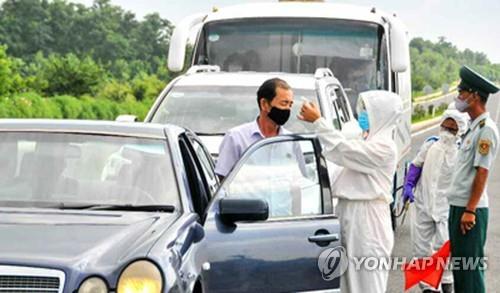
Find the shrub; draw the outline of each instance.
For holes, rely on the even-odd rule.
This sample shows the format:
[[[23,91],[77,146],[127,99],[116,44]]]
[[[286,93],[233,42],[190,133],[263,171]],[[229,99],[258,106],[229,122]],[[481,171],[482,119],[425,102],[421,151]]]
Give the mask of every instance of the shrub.
[[[116,102],[125,102],[136,101],[131,87],[129,84],[121,82],[115,80],[111,80],[103,85],[97,94],[98,99],[106,100],[110,100]]]

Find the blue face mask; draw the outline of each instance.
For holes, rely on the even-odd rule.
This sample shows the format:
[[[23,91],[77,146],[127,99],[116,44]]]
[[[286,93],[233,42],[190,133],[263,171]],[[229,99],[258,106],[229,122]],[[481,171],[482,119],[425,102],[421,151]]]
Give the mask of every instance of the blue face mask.
[[[367,131],[370,129],[368,116],[367,111],[363,111],[359,113],[358,118],[358,122],[360,127],[363,131]]]

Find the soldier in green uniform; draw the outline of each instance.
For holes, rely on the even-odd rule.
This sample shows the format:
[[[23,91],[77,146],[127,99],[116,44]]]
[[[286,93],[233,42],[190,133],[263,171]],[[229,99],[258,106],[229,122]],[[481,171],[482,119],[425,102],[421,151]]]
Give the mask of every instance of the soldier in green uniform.
[[[455,101],[457,110],[468,113],[471,118],[470,127],[463,137],[458,156],[455,170],[450,188],[447,193],[450,206],[449,223],[449,233],[451,244],[452,265],[454,281],[454,288],[456,293],[477,293],[486,292],[484,278],[484,266],[479,266],[475,268],[468,266],[476,262],[480,264],[484,262],[484,248],[487,234],[488,216],[488,204],[487,185],[488,173],[493,164],[497,152],[499,136],[496,124],[490,117],[486,109],[486,105],[489,95],[498,91],[499,87],[464,65],[460,70],[461,81],[458,88],[459,94]]]

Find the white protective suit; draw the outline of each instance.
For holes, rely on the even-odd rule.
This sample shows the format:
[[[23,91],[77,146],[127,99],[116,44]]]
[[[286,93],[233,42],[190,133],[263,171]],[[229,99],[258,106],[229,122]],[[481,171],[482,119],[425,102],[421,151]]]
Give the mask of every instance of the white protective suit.
[[[382,293],[386,291],[389,271],[383,270],[357,270],[352,257],[363,257],[370,256],[388,258],[391,253],[394,241],[389,204],[392,202],[392,194],[393,178],[397,164],[397,148],[393,138],[396,123],[402,111],[402,104],[401,99],[398,95],[385,91],[370,91],[360,94],[360,98],[364,103],[369,117],[370,131],[366,140],[347,140],[340,131],[335,130],[325,119],[321,118],[314,122],[318,136],[324,147],[323,153],[326,159],[340,166],[344,167],[340,173],[332,188],[333,195],[339,198],[337,209],[341,227],[341,243],[346,249],[350,261],[347,271],[341,277],[341,292],[348,293]]]
[[[423,169],[415,190],[415,217],[413,223],[412,235],[413,241],[413,254],[417,257],[426,257],[431,255],[439,249],[449,239],[448,232],[448,220],[449,206],[446,195],[446,189],[450,186],[454,167],[458,152],[458,147],[457,143],[458,137],[464,133],[468,126],[468,115],[452,109],[445,111],[441,121],[450,118],[456,121],[459,130],[458,136],[446,135],[441,134],[438,140],[429,140],[423,144],[412,164]],[[442,280],[442,284],[449,284],[453,283],[452,271],[445,271]],[[430,289],[430,287],[422,283],[421,289]]]

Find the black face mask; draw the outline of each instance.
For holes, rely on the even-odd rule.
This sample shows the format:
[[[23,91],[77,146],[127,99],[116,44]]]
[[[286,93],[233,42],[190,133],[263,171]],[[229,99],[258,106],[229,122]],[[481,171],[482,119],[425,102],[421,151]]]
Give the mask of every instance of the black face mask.
[[[268,117],[278,125],[284,125],[288,120],[290,116],[291,112],[291,110],[289,109],[281,109],[273,106],[268,114]]]

